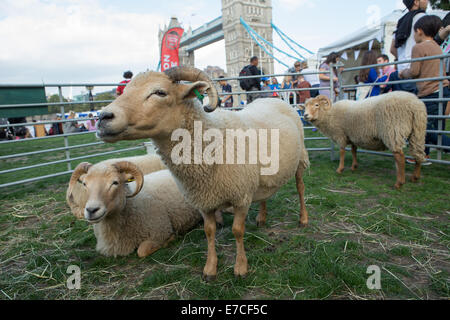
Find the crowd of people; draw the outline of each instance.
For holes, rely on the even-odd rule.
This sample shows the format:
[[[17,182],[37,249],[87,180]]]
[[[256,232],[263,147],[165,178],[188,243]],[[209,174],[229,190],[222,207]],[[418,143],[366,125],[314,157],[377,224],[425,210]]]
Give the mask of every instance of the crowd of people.
[[[83,132],[96,131],[96,124],[97,120],[94,119],[94,114],[89,112],[87,121],[80,117],[77,122],[75,120],[77,116],[74,111],[70,111],[67,120],[73,120],[75,121],[63,122],[56,122],[47,126],[36,121],[37,120],[32,120],[33,123],[37,123],[30,126],[15,126],[0,128],[0,140],[16,140],[33,138],[37,138],[56,135],[78,133]],[[121,96],[127,84],[131,81],[133,74],[131,71],[125,71],[123,75],[124,80],[120,82],[120,84],[116,89],[116,96]],[[19,117],[15,118],[0,118],[0,124],[2,125],[27,123],[26,117]],[[60,121],[64,120],[61,116],[57,115],[51,121]],[[233,99],[231,95],[229,103],[233,104]]]
[[[87,120],[80,118],[75,121],[65,122],[57,122],[46,125],[42,123],[38,123],[36,120],[32,120],[33,125],[27,126],[13,126],[5,128],[1,128],[0,133],[0,140],[16,140],[34,138],[39,138],[47,136],[93,131],[96,131],[96,121],[93,114],[89,113],[88,118],[91,120]],[[25,124],[28,122],[24,116],[19,118],[10,118],[2,122],[1,125],[16,124]],[[76,120],[76,113],[72,111],[68,115],[67,120]],[[62,117],[58,115],[51,120],[53,121],[63,121]]]
[[[276,77],[270,78],[264,75],[262,70],[258,68],[259,62],[258,57],[252,57],[248,66],[244,67],[239,77],[253,77],[239,80],[241,88],[247,92],[247,104],[258,98],[280,98],[292,104],[301,104],[311,97],[315,97],[320,94],[335,99],[339,96],[340,90],[338,79],[341,70],[334,67],[342,59],[338,53],[332,52],[319,67],[320,74],[305,62],[298,61],[288,70],[280,85]],[[419,98],[424,99],[429,116],[439,116],[439,107],[440,81],[429,81],[394,83],[400,80],[438,78],[441,74],[439,59],[392,65],[385,65],[391,62],[388,55],[369,50],[363,54],[361,66],[373,66],[359,71],[359,75],[355,77],[356,84],[374,84],[372,85],[359,87],[356,94],[356,99],[364,99],[393,91],[406,91],[416,94]],[[438,56],[443,54],[442,44],[447,42],[450,34],[450,13],[443,20],[434,15],[427,15],[428,0],[402,0],[409,11],[399,20],[390,51],[397,61],[407,61],[413,59],[431,56]],[[428,122],[427,130],[434,131],[445,130],[445,122],[436,118],[431,118]],[[426,144],[438,145],[438,133],[427,133]],[[443,84],[444,89],[443,98],[449,98],[449,81],[444,79]],[[232,93],[231,86],[225,81],[221,81],[222,92]],[[450,138],[442,134],[442,145],[450,148]],[[231,94],[225,98],[225,107],[233,107]],[[450,71],[450,64],[447,58],[443,73],[445,77]],[[445,116],[450,114],[450,103],[444,103]],[[426,152],[428,159],[430,154],[430,148],[426,148]],[[331,84],[330,72],[335,73]],[[275,90],[283,90],[278,92],[270,92]],[[439,129],[439,121],[443,125]],[[410,164],[415,160],[408,160]],[[424,164],[430,165],[431,161]]]

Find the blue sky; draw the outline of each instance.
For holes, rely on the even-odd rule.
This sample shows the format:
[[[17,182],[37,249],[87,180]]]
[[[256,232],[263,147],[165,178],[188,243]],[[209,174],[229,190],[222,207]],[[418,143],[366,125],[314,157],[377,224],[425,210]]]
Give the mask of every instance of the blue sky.
[[[195,28],[221,15],[221,0],[172,0],[168,1],[138,0],[0,0],[0,35],[2,42],[0,53],[0,83],[14,83],[119,81],[123,70],[130,69],[137,72],[155,68],[159,57],[157,34],[159,27],[168,22],[171,16],[177,16],[186,29],[189,25]],[[273,0],[273,20],[276,25],[302,45],[314,51],[357,30],[366,24],[368,20],[378,14],[381,17],[399,8],[404,8],[401,0],[347,0],[343,1],[323,0]],[[202,68],[208,65],[217,65],[225,68],[224,40],[196,52],[196,66]],[[281,40],[275,37],[275,45],[282,47]],[[284,67],[277,65],[275,70],[281,72]]]

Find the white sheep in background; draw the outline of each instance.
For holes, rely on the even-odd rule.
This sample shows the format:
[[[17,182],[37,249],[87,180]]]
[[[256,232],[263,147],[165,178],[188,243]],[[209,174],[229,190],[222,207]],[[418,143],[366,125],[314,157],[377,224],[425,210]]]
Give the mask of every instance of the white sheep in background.
[[[357,159],[357,148],[359,147],[370,150],[381,151],[388,149],[394,154],[397,168],[397,181],[394,187],[398,189],[405,183],[405,157],[403,150],[408,139],[411,154],[416,160],[416,165],[412,179],[413,183],[420,179],[421,169],[421,164],[425,159],[425,140],[427,121],[427,114],[425,104],[414,95],[406,92],[398,91],[360,101],[343,100],[334,104],[325,96],[321,95],[306,102],[304,118],[315,126],[325,135],[329,137],[340,146],[340,165],[336,172],[340,173],[344,172],[345,149],[348,145],[352,145],[353,162],[352,170],[356,170],[358,166]]]
[[[126,161],[131,162],[137,166],[138,166],[141,171],[144,175],[154,172],[162,170],[167,169],[159,156],[155,155],[143,155],[145,156],[140,156],[124,158],[111,159],[100,162],[99,164],[110,165],[119,162]],[[84,216],[84,210],[88,195],[85,189],[80,184],[76,183],[69,183],[69,185],[66,194],[66,200],[70,208],[73,215],[79,219],[82,219]]]
[[[137,248],[138,257],[145,257],[164,247],[179,234],[183,234],[197,225],[202,220],[200,212],[187,203],[178,189],[174,180],[169,170],[163,170],[144,176],[136,164],[126,161],[109,164],[101,163],[94,165],[87,163],[80,163],[72,174],[70,184],[82,184],[86,190],[87,198],[86,205],[84,209],[84,216],[87,221],[94,224],[94,232],[97,239],[96,250],[107,256],[124,256],[130,254]]]
[[[214,211],[233,206],[234,218],[232,230],[236,240],[237,253],[234,271],[236,276],[245,276],[249,270],[243,242],[246,216],[252,202],[263,202],[273,195],[295,175],[300,201],[300,222],[304,227],[309,221],[304,199],[303,171],[309,166],[308,154],[304,145],[304,138],[302,122],[296,111],[285,102],[275,99],[260,99],[249,105],[242,111],[232,112],[221,110],[211,113],[218,106],[218,93],[206,73],[194,68],[183,67],[170,69],[164,73],[148,72],[138,75],[126,88],[123,94],[102,111],[98,125],[98,136],[107,142],[151,138],[158,148],[158,152],[173,174],[180,189],[188,201],[203,213],[205,228],[208,244],[208,257],[203,273],[204,279],[208,281],[215,278],[217,274],[217,256],[215,248],[215,237],[216,227]],[[271,129],[279,131],[279,171],[271,176],[261,174],[261,168],[268,168],[259,164],[211,164],[202,159],[199,164],[175,164],[172,160],[171,154],[179,143],[171,140],[172,134],[178,129],[184,129],[194,138],[195,123],[200,123],[204,132],[209,129],[218,130],[225,138],[227,129],[265,129],[269,131],[268,142],[271,141]],[[196,98],[198,94],[206,91],[211,105],[203,108]],[[266,218],[266,210],[263,204],[257,219],[262,225]],[[203,150],[209,145],[203,140]],[[193,147],[190,156],[196,158]],[[186,84],[179,81],[190,81],[194,83]],[[270,143],[268,153],[271,154]]]

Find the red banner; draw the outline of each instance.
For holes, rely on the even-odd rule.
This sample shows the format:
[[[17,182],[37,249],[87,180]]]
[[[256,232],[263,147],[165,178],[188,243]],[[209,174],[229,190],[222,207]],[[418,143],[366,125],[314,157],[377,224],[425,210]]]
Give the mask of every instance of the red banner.
[[[179,66],[179,49],[182,36],[185,30],[181,28],[172,28],[167,31],[164,36],[162,41],[161,52],[161,71],[163,72],[168,69]]]

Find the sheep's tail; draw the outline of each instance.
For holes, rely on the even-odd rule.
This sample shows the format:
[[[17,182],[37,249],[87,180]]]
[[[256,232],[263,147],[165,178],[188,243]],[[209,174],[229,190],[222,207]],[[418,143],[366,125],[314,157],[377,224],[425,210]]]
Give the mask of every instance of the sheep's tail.
[[[409,139],[409,147],[411,156],[415,158],[419,162],[421,163],[425,161],[425,141],[427,125],[427,114],[425,104],[422,102],[420,102],[420,108],[415,110],[415,112],[413,112],[412,127],[411,135]]]
[[[304,141],[303,140],[302,147],[301,156],[299,166],[300,167],[304,169],[306,169],[310,167],[310,164],[309,155],[304,143]]]

